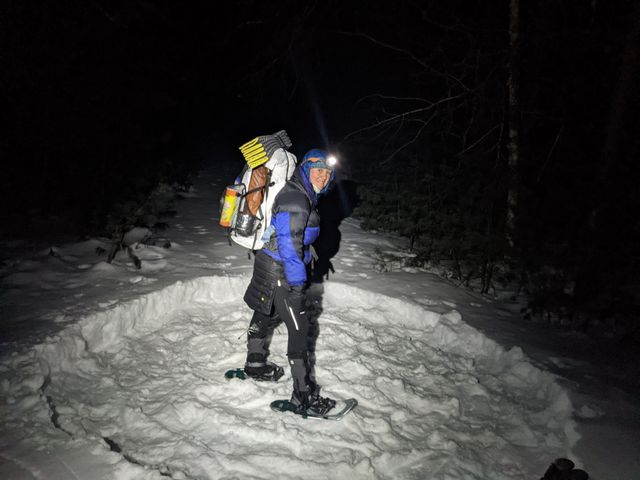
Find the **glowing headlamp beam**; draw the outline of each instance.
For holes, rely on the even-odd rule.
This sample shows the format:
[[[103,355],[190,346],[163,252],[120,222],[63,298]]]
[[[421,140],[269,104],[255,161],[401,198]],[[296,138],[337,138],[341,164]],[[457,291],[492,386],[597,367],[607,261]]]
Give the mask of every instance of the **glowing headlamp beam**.
[[[334,167],[337,163],[337,158],[333,155],[329,155],[326,160],[327,165]]]

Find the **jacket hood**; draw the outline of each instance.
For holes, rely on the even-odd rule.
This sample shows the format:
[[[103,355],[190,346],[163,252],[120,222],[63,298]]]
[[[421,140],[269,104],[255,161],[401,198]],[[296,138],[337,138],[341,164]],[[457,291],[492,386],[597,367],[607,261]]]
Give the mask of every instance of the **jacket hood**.
[[[301,179],[306,189],[312,193],[314,198],[324,195],[332,188],[335,177],[335,169],[327,163],[327,159],[328,155],[326,151],[319,149],[312,149],[306,153],[303,159],[297,170],[299,171]],[[331,173],[329,180],[324,188],[316,195],[310,180],[310,172],[311,168],[323,168],[329,170]]]

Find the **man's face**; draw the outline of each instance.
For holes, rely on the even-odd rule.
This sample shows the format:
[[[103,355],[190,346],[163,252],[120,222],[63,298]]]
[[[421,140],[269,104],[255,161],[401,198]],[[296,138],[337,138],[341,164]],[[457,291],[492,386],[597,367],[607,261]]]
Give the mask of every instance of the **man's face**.
[[[326,186],[330,180],[331,176],[331,171],[327,169],[323,168],[311,168],[309,171],[310,181],[315,188],[318,192],[323,190]]]

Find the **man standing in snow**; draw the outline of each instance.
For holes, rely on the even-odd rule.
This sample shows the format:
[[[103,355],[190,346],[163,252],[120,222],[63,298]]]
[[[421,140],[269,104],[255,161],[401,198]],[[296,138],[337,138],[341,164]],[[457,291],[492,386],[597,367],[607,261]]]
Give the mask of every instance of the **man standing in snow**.
[[[282,368],[267,361],[270,339],[274,329],[283,320],[288,330],[288,346],[287,353],[293,379],[293,393],[290,401],[297,406],[298,413],[324,414],[336,405],[334,400],[320,396],[320,389],[312,375],[308,347],[309,319],[305,310],[305,291],[308,283],[307,266],[311,260],[310,245],[318,238],[320,219],[316,209],[318,197],[327,192],[335,175],[333,164],[324,150],[312,149],[304,157],[302,162],[274,200],[271,224],[266,234],[270,234],[270,239],[261,250],[256,253],[252,279],[244,297],[245,302],[254,310],[248,333],[248,354],[244,370],[247,375],[258,380],[277,380],[283,373]]]

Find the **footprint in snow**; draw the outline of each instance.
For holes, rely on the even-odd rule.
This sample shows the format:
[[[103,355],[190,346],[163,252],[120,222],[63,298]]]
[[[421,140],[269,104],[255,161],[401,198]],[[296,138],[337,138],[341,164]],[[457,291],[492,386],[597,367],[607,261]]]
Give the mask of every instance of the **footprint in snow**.
[[[111,301],[97,303],[100,308],[106,308],[111,306],[118,302],[116,301],[118,300],[109,300]]]
[[[132,284],[138,284],[145,285],[156,282],[158,280],[155,278],[151,278],[140,276],[136,276],[131,278],[130,277],[129,282]]]
[[[577,410],[576,414],[579,418],[590,419],[600,417],[603,413],[597,406],[593,405],[584,405],[578,410]]]

